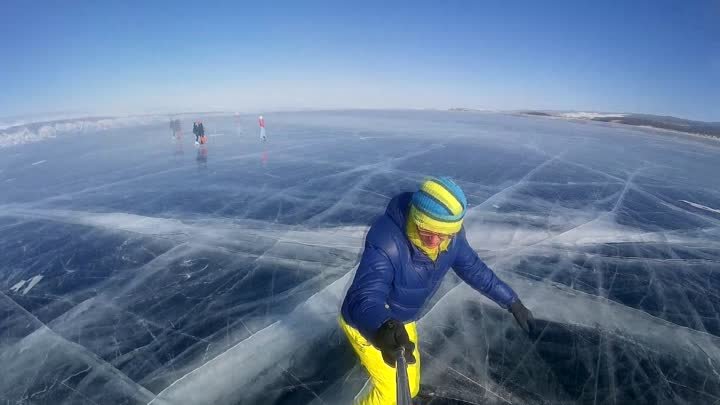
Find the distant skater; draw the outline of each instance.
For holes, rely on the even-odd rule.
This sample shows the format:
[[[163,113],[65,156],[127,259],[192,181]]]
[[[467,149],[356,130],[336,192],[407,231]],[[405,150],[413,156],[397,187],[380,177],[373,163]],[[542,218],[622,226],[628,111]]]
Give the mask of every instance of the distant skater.
[[[200,144],[205,144],[207,141],[207,137],[206,139],[204,127],[202,121],[198,121],[198,129],[197,140],[198,138]]]
[[[265,121],[262,115],[260,117],[259,115],[258,121],[260,129],[260,135],[261,139],[263,142],[267,141],[267,139],[265,131]]]

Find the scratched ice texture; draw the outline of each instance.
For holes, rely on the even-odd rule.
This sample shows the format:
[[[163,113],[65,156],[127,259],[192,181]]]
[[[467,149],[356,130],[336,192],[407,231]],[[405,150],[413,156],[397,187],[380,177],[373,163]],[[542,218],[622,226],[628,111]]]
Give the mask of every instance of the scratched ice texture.
[[[488,113],[421,111],[334,111],[265,114],[268,140],[261,143],[255,114],[204,117],[208,145],[195,146],[189,117],[182,118],[184,133],[173,138],[167,122],[140,122],[136,126],[84,127],[0,149],[0,404],[348,404],[367,379],[337,323],[338,309],[361,253],[366,230],[395,193],[413,190],[426,175],[451,175],[466,191],[470,207],[465,224],[470,245],[516,291],[536,316],[540,332],[534,341],[523,334],[508,313],[449,274],[419,323],[423,387],[433,387],[434,404],[715,404],[720,396],[720,143],[664,132],[618,125]]]

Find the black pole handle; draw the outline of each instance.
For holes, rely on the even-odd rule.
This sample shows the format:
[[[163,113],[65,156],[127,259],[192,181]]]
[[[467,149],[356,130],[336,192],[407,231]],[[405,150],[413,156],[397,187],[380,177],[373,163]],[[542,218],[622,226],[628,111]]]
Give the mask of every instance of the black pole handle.
[[[411,397],[409,387],[409,382],[407,370],[407,365],[405,357],[405,347],[401,347],[397,352],[396,369],[396,375],[397,405],[411,405]]]

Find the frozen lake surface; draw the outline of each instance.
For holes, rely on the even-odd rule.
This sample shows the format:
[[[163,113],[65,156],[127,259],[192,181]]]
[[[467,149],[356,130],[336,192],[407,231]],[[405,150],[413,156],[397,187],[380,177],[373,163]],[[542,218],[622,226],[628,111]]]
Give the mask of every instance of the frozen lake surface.
[[[353,111],[266,114],[268,142],[261,143],[255,115],[204,117],[208,145],[195,147],[191,119],[183,119],[184,137],[172,139],[167,122],[65,132],[37,142],[0,148],[0,404],[348,404],[366,378],[335,320],[359,257],[365,232],[394,194],[415,189],[425,175],[452,176],[465,190],[471,207],[465,223],[469,242],[534,312],[542,332],[535,342],[524,336],[509,314],[449,274],[419,324],[424,383],[449,397],[477,404],[720,404],[720,144],[610,124],[574,122],[488,113]]]

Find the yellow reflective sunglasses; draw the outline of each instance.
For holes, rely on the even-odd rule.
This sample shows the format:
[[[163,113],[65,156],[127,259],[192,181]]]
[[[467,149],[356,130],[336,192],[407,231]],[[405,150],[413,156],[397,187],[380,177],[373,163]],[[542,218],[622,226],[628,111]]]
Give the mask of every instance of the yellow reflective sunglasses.
[[[437,236],[441,241],[444,241],[450,239],[456,235],[454,234],[444,234],[426,230],[423,229],[418,227],[418,233],[421,237],[425,238],[429,238],[433,236]]]

